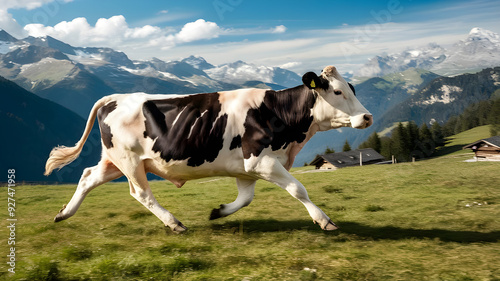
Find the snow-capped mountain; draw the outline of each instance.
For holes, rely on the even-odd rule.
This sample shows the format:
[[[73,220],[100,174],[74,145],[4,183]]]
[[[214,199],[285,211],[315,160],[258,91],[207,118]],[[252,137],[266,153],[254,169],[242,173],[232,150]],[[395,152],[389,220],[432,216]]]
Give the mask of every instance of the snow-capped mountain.
[[[287,87],[291,87],[302,84],[301,77],[294,72],[277,67],[259,66],[253,64],[249,64],[240,60],[232,63],[225,64],[205,70],[206,73],[215,80],[224,81],[231,81],[238,84],[243,84],[248,81],[261,81],[267,83],[278,84]]]
[[[362,77],[367,77],[382,76],[391,73],[400,72],[412,67],[426,69],[438,74],[447,76],[478,71],[488,67],[492,67],[500,65],[500,35],[491,31],[476,27],[472,29],[466,39],[458,42],[448,49],[446,49],[434,43],[413,49],[409,49],[397,54],[386,54],[377,56],[371,59],[357,71],[355,72],[355,76]]]
[[[18,48],[24,44],[24,43],[15,38],[2,29],[0,29],[0,55],[8,53]]]
[[[406,50],[398,54],[390,54],[380,55],[370,59],[366,64],[355,73],[355,76],[364,77],[370,77],[383,76],[392,73],[400,72],[410,68],[419,68],[428,70],[433,68],[436,65],[446,60],[445,49],[435,43],[431,43],[425,46],[415,49]]]
[[[49,36],[39,37],[29,37],[19,40],[0,29],[0,75],[17,83],[27,90],[64,106],[85,117],[96,99],[111,93],[136,92],[182,94],[236,89],[246,87],[260,87],[277,89],[294,86],[301,83],[300,76],[293,72],[276,67],[258,66],[240,61],[220,66],[214,66],[201,57],[192,56],[182,60],[167,62],[157,58],[143,61],[133,61],[125,53],[109,48],[75,47]]]
[[[215,67],[215,66],[207,62],[203,57],[193,55],[189,57],[182,60],[182,62],[187,63],[191,65],[195,68],[197,69],[204,70],[210,69]]]
[[[446,60],[434,67],[431,71],[445,75],[452,75],[457,74],[457,70],[461,69],[465,69],[469,72],[476,72],[487,67],[494,67],[500,65],[500,38],[499,34],[480,28],[473,28],[466,39],[455,44],[448,50]]]

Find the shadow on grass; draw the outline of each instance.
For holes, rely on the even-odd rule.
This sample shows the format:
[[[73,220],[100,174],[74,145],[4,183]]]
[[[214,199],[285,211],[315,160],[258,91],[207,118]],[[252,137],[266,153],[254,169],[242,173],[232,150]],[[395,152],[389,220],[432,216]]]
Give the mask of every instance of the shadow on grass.
[[[322,231],[318,226],[313,224],[311,220],[294,220],[282,221],[270,219],[264,219],[260,220],[253,220],[231,221],[216,223],[215,221],[211,226],[211,230],[221,231],[225,231],[229,230],[235,232],[242,231],[246,233],[282,232],[298,230],[316,231],[320,232]]]
[[[462,150],[462,147],[465,145],[451,145],[453,146],[448,146],[439,148],[433,155],[432,153],[432,157],[436,157],[443,156]]]
[[[404,228],[389,226],[376,227],[353,222],[338,222],[339,230],[328,232],[322,230],[318,225],[314,225],[310,220],[290,220],[286,221],[272,220],[244,220],[242,221],[231,221],[212,225],[211,228],[218,231],[232,231],[235,233],[242,231],[245,233],[284,232],[289,231],[299,231],[304,230],[310,232],[316,232],[334,236],[345,235],[353,236],[348,239],[343,239],[346,241],[351,240],[392,240],[415,239],[438,239],[445,242],[474,243],[485,242],[496,242],[500,241],[500,231],[484,232],[461,230],[427,229],[420,229]]]
[[[496,242],[500,240],[500,231],[484,232],[461,230],[426,229],[421,229],[403,228],[391,226],[375,227],[361,224],[354,222],[339,222],[340,228],[340,232],[359,236],[376,240],[387,240],[414,239],[438,239],[447,242],[472,243],[483,242]]]

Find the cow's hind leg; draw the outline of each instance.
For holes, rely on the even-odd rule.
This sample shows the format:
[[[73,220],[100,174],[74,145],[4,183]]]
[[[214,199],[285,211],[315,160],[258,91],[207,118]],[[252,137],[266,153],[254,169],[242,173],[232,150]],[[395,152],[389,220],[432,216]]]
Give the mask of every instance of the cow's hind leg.
[[[183,232],[188,229],[168,211],[159,204],[153,194],[149,186],[147,179],[146,173],[144,169],[144,163],[140,162],[137,167],[133,173],[127,176],[129,181],[130,189],[130,194],[137,200],[147,208],[155,215],[164,223],[165,227],[169,227],[173,232],[179,233]]]
[[[68,204],[64,205],[57,215],[54,219],[55,223],[56,222],[66,219],[74,215],[85,198],[88,193],[96,187],[100,185],[120,177],[123,176],[122,172],[110,161],[106,159],[102,159],[96,166],[84,169],[76,190],[72,198]]]
[[[236,179],[238,190],[238,195],[235,201],[231,203],[227,204],[222,204],[219,209],[213,209],[210,216],[210,220],[212,220],[223,217],[227,216],[250,204],[253,199],[256,180],[242,179],[238,178]]]

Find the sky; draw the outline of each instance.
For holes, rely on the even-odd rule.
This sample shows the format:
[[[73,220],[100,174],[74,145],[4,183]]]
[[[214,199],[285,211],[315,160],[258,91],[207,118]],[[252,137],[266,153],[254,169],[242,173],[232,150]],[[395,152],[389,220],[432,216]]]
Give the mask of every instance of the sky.
[[[473,27],[479,27],[500,33],[500,1],[480,0],[422,0],[386,0],[382,1],[358,0],[288,1],[276,0],[188,0],[183,1],[161,0],[132,1],[128,0],[0,0],[0,27],[17,38],[48,35],[74,46],[83,47],[108,47],[125,52],[133,60],[143,60],[156,57],[166,61],[176,60],[193,55],[202,56],[210,63],[217,65],[240,60],[258,65],[279,66],[299,73],[320,70],[327,65],[336,65],[342,73],[355,70],[377,54],[395,53],[425,45],[432,42],[446,47],[465,38]]]

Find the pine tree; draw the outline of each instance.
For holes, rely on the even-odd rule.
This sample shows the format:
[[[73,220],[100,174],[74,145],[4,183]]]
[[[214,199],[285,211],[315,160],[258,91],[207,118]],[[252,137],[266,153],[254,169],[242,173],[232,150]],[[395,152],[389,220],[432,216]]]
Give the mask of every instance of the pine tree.
[[[393,131],[391,139],[391,147],[396,158],[404,161],[404,160],[408,161],[410,158],[410,152],[411,152],[409,135],[405,126],[400,122],[397,127]]]
[[[370,148],[371,148],[378,152],[379,153],[381,153],[382,147],[381,139],[380,138],[377,133],[378,132],[373,132],[366,141],[365,141],[358,146],[359,149]]]
[[[350,151],[351,151],[351,148],[349,144],[347,138],[344,144],[342,152],[343,150],[343,152]]]
[[[411,149],[415,149],[420,137],[419,136],[419,130],[418,126],[414,121],[410,121],[407,125],[407,132],[409,136],[410,145],[409,148]]]
[[[455,128],[457,121],[458,123],[459,117],[457,116],[451,116],[445,124],[443,125],[442,130],[444,136],[447,137],[455,134]]]
[[[419,144],[418,148],[422,153],[422,157],[427,157],[431,156],[434,151],[436,147],[436,146],[432,138],[432,134],[427,125],[427,124],[424,123],[420,128],[419,133]]]
[[[490,111],[488,114],[487,119],[487,123],[492,125],[491,126],[490,131],[491,136],[495,136],[500,134],[500,99],[496,99],[491,106]]]
[[[436,146],[436,147],[443,146],[445,143],[445,141],[440,124],[437,121],[433,123],[431,127],[432,138]]]
[[[324,154],[328,154],[335,153],[335,150],[334,149],[329,147],[328,145],[324,152]]]
[[[420,139],[423,142],[427,141],[432,140],[432,134],[427,125],[427,124],[424,123],[420,128],[420,133],[419,131]]]
[[[380,153],[382,148],[382,145],[381,140],[377,133],[378,132],[373,132],[369,139],[370,140],[371,148],[372,148],[376,151]]]

